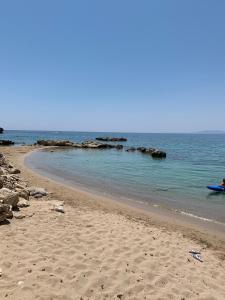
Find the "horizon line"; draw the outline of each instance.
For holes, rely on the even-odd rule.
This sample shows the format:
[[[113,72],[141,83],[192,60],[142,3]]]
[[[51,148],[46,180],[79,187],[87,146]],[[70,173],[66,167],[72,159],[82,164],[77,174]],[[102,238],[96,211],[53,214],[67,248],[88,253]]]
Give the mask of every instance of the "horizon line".
[[[126,131],[102,131],[84,130],[59,130],[35,129],[4,129],[4,132],[11,131],[31,131],[54,132],[71,132],[96,133],[123,133],[145,134],[225,134],[225,130],[200,130],[196,131],[180,132],[171,131],[171,132],[166,131],[164,132],[146,132]]]

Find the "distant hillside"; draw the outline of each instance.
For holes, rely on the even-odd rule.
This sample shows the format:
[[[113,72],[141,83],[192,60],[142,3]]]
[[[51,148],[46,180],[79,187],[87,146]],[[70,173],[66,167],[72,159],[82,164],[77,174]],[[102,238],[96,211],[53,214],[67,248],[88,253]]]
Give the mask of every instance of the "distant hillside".
[[[221,130],[207,130],[203,131],[199,131],[195,133],[202,134],[225,134],[225,131]]]

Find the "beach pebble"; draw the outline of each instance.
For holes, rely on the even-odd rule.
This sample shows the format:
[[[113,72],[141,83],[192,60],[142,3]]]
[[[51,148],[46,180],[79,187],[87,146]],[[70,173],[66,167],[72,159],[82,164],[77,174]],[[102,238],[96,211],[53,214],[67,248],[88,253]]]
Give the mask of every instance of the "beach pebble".
[[[0,277],[2,276],[2,272],[3,274],[1,267],[0,269]]]
[[[56,200],[55,201],[51,201],[52,207],[51,205],[51,209],[52,211],[56,211],[62,213],[66,212],[64,210],[64,201],[60,201]]]
[[[65,212],[63,206],[56,206],[55,208],[54,206],[54,211],[60,212],[63,213]]]
[[[18,281],[17,285],[20,286],[22,286],[24,283],[24,281]]]
[[[50,209],[57,212],[64,213],[65,211],[64,212],[64,207],[61,205],[55,205]]]

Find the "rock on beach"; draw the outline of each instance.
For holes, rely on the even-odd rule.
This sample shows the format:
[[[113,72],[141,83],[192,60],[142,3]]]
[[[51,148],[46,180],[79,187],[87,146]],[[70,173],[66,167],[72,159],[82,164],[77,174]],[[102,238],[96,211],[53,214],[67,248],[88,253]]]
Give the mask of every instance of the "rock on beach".
[[[4,204],[8,204],[9,205],[14,209],[18,208],[17,207],[17,204],[19,200],[19,196],[18,193],[13,191],[6,188],[2,188],[1,190],[0,188],[0,203]]]
[[[4,222],[6,219],[10,218],[11,213],[10,212],[10,206],[7,204],[0,203],[0,222]]]
[[[35,187],[32,187],[28,188],[28,189],[30,196],[33,196],[35,198],[40,198],[44,196],[47,196],[48,193],[47,192],[44,188]]]

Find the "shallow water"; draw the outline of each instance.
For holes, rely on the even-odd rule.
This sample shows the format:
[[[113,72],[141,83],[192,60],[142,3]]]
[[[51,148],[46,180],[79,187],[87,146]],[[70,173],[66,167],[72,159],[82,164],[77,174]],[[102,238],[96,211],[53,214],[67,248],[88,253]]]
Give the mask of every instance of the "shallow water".
[[[28,158],[27,163],[40,172],[60,178],[76,185],[80,185],[110,195],[135,199],[144,202],[157,204],[221,222],[225,222],[225,193],[214,193],[206,189],[206,185],[219,183],[225,175],[225,135],[176,134],[158,134],[106,133],[60,132],[8,131],[0,138],[9,138],[19,143],[32,143],[39,139],[67,139],[79,142],[99,136],[122,136],[128,138],[128,142],[123,143],[125,147],[136,146],[143,146],[159,148],[167,152],[167,158],[163,160],[155,160],[148,156],[137,152],[131,153],[115,150],[99,150],[61,149],[55,152],[43,151],[34,153]]]

